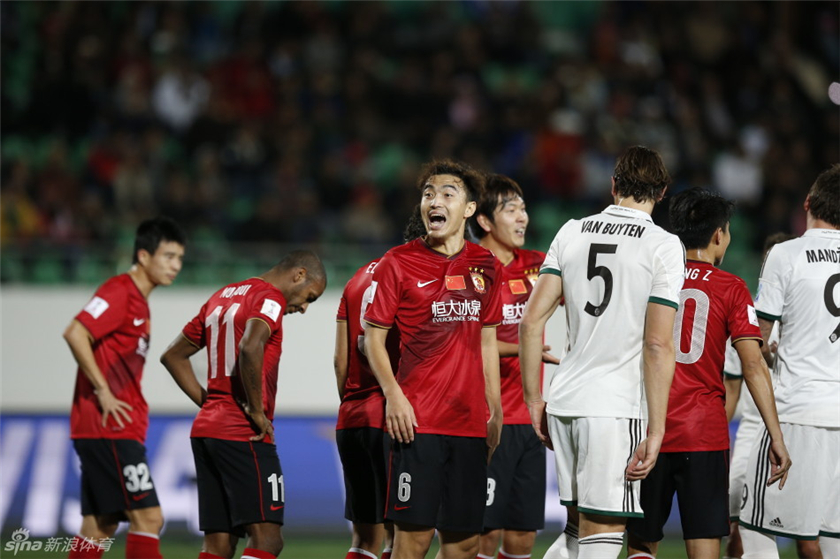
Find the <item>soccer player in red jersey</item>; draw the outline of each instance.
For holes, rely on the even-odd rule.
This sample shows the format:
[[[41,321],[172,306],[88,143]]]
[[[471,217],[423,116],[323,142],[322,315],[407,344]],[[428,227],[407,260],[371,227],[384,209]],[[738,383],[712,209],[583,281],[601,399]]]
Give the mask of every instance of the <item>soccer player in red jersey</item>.
[[[284,315],[304,312],[323,292],[326,286],[326,275],[320,259],[311,251],[294,251],[285,256],[276,266],[260,276],[226,286],[212,296],[162,355],[161,360],[179,386],[200,409],[194,421],[191,436],[197,475],[200,529],[206,533],[200,559],[233,558],[238,538],[248,535],[249,539],[242,558],[269,559],[277,556],[283,548],[282,531],[285,489],[282,471],[274,442],[273,421],[278,369],[283,335],[282,322]],[[197,381],[189,358],[205,346],[208,350],[208,377],[206,391]]]
[[[769,474],[768,484],[778,482],[783,486],[791,463],[781,432],[768,370],[761,352],[762,337],[752,299],[744,280],[718,268],[730,242],[729,223],[733,205],[721,197],[699,188],[694,188],[674,196],[669,209],[671,225],[686,248],[687,262],[675,328],[676,368],[670,392],[665,435],[658,460],[650,475],[642,481],[641,498],[645,518],[631,518],[627,525],[629,536],[628,556],[636,558],[655,557],[659,541],[663,538],[662,528],[669,517],[674,491],[678,497],[686,549],[689,559],[719,557],[720,539],[729,533],[728,501],[729,434],[725,406],[725,390],[722,373],[727,339],[731,338],[742,364],[744,377],[772,440],[769,450],[770,460],[779,467]]]
[[[181,269],[186,237],[179,226],[170,219],[160,217],[142,222],[136,232],[132,268],[126,273],[113,277],[100,286],[91,300],[65,330],[64,335],[78,366],[71,416],[71,437],[81,463],[81,481],[82,527],[69,554],[70,558],[99,558],[104,554],[97,541],[113,536],[121,520],[130,522],[125,556],[130,559],[159,558],[159,532],[164,522],[149,468],[144,444],[148,423],[148,406],[141,392],[141,380],[150,338],[150,313],[147,299],[155,286],[172,284]]]
[[[501,285],[502,323],[496,330],[500,359],[500,382],[504,424],[501,441],[488,468],[487,496],[483,534],[480,539],[479,559],[491,559],[502,541],[498,559],[530,557],[537,530],[544,528],[546,472],[545,448],[531,427],[530,415],[524,400],[518,356],[518,328],[524,309],[546,255],[540,251],[523,249],[526,228],[529,220],[521,188],[515,181],[503,175],[491,174],[486,177],[485,191],[480,200],[474,217],[473,230],[480,239],[481,246],[491,250],[504,267]],[[545,346],[543,362],[560,363],[555,357],[547,353],[550,347]]]
[[[364,559],[377,556],[384,538],[386,544],[381,559],[390,559],[393,543],[393,524],[384,520],[387,485],[386,468],[386,446],[384,438],[385,421],[384,416],[385,400],[381,389],[372,372],[364,351],[365,322],[362,318],[372,295],[371,282],[378,259],[362,266],[346,284],[337,314],[336,339],[334,361],[338,392],[341,399],[336,426],[336,440],[344,472],[345,492],[345,517],[352,522],[352,543],[345,559]],[[393,371],[397,370],[399,355],[399,338],[397,328],[389,330],[386,343]],[[407,242],[425,234],[418,207],[406,227],[404,236]]]
[[[449,160],[426,164],[417,184],[421,192],[421,215],[428,235],[390,250],[374,269],[371,300],[364,317],[368,325],[365,338],[367,357],[386,398],[386,426],[392,441],[389,459],[386,517],[395,523],[394,559],[419,558],[425,556],[437,527],[441,542],[441,556],[450,559],[473,559],[478,551],[478,538],[483,525],[488,457],[498,445],[503,418],[499,390],[499,360],[495,328],[501,321],[500,285],[502,268],[491,252],[464,239],[466,220],[474,214],[483,186],[483,176],[466,166]],[[388,329],[396,325],[400,332],[400,363],[395,377],[386,346]]]

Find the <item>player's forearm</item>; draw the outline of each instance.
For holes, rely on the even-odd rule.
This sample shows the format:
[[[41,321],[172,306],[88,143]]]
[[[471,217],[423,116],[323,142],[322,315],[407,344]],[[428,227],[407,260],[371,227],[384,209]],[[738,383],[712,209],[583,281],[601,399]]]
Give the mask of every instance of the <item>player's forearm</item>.
[[[365,336],[365,351],[372,371],[386,398],[389,399],[398,394],[402,394],[402,391],[395,378],[386,346],[386,339],[388,331],[385,329],[374,327],[369,327]]]
[[[348,363],[348,345],[347,322],[342,321],[337,322],[335,347],[334,356],[334,369],[339,397],[343,399],[349,364]]]
[[[519,350],[519,345],[515,343],[506,342],[497,340],[498,352],[498,357],[514,357],[518,356]]]
[[[725,409],[728,422],[732,421],[740,396],[742,381],[741,377],[735,378],[726,378],[724,382],[725,386]]]
[[[250,413],[264,413],[262,383],[262,369],[264,354],[264,346],[260,344],[258,347],[251,346],[241,347],[239,355],[239,371],[247,399]]]
[[[201,407],[206,399],[207,394],[205,389],[198,382],[189,358],[200,349],[181,334],[175,339],[161,356],[160,361],[170,374],[179,387],[197,406]]]
[[[757,356],[750,361],[742,364],[744,380],[772,440],[781,440],[782,436],[770,374],[765,362]]]
[[[774,321],[770,321],[760,318],[758,320],[761,333],[763,339],[763,343],[761,347],[761,353],[768,367],[773,367],[773,355],[769,341],[772,331],[774,325]]]
[[[660,343],[652,342],[646,342],[643,349],[644,369],[644,382],[648,411],[648,430],[650,436],[664,436],[669,394],[675,368],[675,353],[673,341]]]
[[[75,321],[68,326],[63,335],[79,368],[92,385],[95,392],[98,392],[110,389],[104,376],[96,362],[93,351],[92,344],[87,330]]]
[[[483,368],[485,383],[485,398],[491,415],[491,419],[501,419],[503,415],[501,400],[499,357],[495,328],[482,328],[482,352]]]
[[[524,322],[520,323],[519,338],[519,353],[521,374],[525,403],[542,400],[540,382],[540,368],[542,360],[543,341],[542,336],[542,327]]]

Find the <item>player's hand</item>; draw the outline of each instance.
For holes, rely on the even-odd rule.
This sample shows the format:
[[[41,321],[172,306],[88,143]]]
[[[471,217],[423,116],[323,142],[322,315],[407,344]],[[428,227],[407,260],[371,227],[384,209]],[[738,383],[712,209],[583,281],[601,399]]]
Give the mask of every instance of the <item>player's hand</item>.
[[[500,443],[501,437],[501,433],[503,426],[503,417],[501,413],[494,413],[488,421],[487,424],[487,431],[486,442],[488,450],[487,460],[489,464],[493,454]]]
[[[650,436],[642,441],[636,449],[625,471],[625,476],[628,481],[636,481],[646,478],[655,465],[662,443],[662,437]]]
[[[245,410],[255,425],[256,429],[259,429],[259,433],[249,438],[252,441],[263,441],[267,435],[271,443],[275,443],[274,434],[274,430],[272,422],[265,415],[264,411],[254,412],[247,409]]]
[[[780,490],[784,488],[792,462],[785,445],[782,440],[772,441],[768,453],[768,458],[771,464],[770,475],[766,484],[768,487],[778,481]]]
[[[544,344],[542,354],[542,362],[550,364],[559,364],[560,362],[559,358],[556,357],[549,353],[547,353],[551,350],[551,346]]]
[[[415,429],[418,425],[412,405],[401,391],[399,391],[386,400],[386,427],[391,438],[396,440],[401,443],[408,443],[414,440]]]
[[[553,450],[553,446],[549,434],[547,422],[547,415],[545,412],[546,403],[542,400],[530,402],[527,405],[531,419],[533,428],[540,441],[548,448]]]
[[[114,396],[108,387],[99,390],[95,390],[102,413],[102,420],[101,424],[103,428],[107,426],[108,417],[111,415],[121,430],[124,426],[123,419],[129,423],[133,422],[129,412],[133,411],[133,407],[128,403],[118,399]]]

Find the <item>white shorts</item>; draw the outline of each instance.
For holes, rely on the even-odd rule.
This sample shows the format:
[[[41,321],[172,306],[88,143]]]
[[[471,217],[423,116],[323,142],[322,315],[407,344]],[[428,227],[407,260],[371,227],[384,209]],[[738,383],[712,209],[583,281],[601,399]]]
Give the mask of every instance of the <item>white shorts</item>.
[[[840,538],[840,432],[840,428],[827,428],[785,423],[780,423],[784,439],[793,463],[784,489],[780,490],[777,483],[770,487],[765,486],[770,470],[767,453],[770,443],[766,429],[762,429],[751,450],[746,481],[743,487],[744,503],[741,509],[739,521],[742,526],[764,533],[800,539],[814,539],[819,536]]]
[[[560,499],[562,504],[577,506],[579,511],[586,513],[627,517],[643,517],[639,499],[640,481],[630,482],[625,480],[625,470],[636,448],[645,437],[647,426],[646,420],[621,418],[574,418],[549,415],[548,422],[550,436],[554,447]]]
[[[749,457],[754,440],[763,424],[759,421],[742,420],[739,424],[731,455],[729,478],[729,513],[731,521],[739,518],[741,507],[743,503],[742,490],[745,482]]]

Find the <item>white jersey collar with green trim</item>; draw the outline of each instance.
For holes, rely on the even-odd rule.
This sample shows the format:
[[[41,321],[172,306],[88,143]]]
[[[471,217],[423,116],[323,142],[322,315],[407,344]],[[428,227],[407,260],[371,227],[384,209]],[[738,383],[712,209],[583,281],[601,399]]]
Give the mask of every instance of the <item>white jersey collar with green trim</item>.
[[[833,229],[813,228],[806,231],[802,236],[805,237],[820,237],[829,239],[840,240],[840,230]]]
[[[619,217],[646,220],[653,223],[651,215],[646,212],[640,210],[614,205],[609,205],[602,213],[608,214]]]

